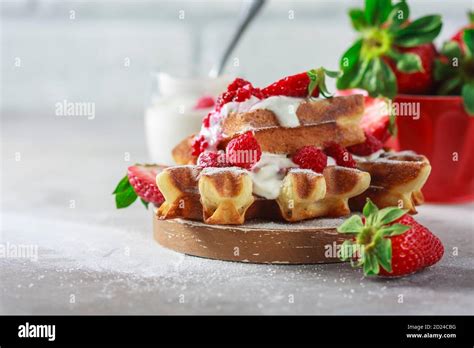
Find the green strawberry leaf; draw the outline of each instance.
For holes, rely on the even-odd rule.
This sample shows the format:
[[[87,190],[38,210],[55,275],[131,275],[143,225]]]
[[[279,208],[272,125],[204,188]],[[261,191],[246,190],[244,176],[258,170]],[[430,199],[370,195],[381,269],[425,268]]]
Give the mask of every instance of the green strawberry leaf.
[[[441,51],[440,49],[441,54],[451,59],[457,57],[455,58],[460,58],[462,55],[462,53],[460,45],[455,41],[446,41],[442,46]]]
[[[362,228],[363,228],[363,224],[360,216],[356,215],[353,215],[342,223],[336,230],[340,233],[350,233],[355,234],[359,233]]]
[[[127,207],[134,203],[137,198],[137,196],[132,186],[129,186],[126,190],[119,192],[116,193],[115,196],[116,207],[119,209]]]
[[[341,72],[339,71],[334,71],[328,70],[324,68],[322,68],[325,74],[329,77],[334,78],[338,78],[341,74]]]
[[[119,209],[127,207],[133,203],[137,198],[137,196],[135,192],[128,179],[128,175],[125,175],[120,181],[114,191],[116,207]]]
[[[343,72],[343,73],[340,78],[337,79],[336,83],[336,87],[340,90],[346,89],[350,88],[354,86],[354,81],[358,72],[358,68],[355,68],[350,71]]]
[[[390,27],[393,31],[394,28],[398,28],[399,26],[407,21],[409,17],[409,9],[407,4],[405,1],[401,1],[401,2],[394,5],[388,17],[388,23],[390,23]]]
[[[144,200],[145,199],[140,198],[140,200],[145,207],[147,210],[149,205],[149,204],[150,203]]]
[[[349,14],[353,28],[357,31],[360,31],[365,28],[368,27],[368,23],[366,19],[365,18],[365,14],[363,10],[359,9],[349,9]]]
[[[409,53],[401,53],[395,50],[396,49],[392,49],[388,52],[388,56],[395,60],[397,64],[396,66],[399,71],[406,73],[412,73],[417,72],[424,71],[422,64],[421,59],[417,54]]]
[[[382,70],[383,74],[381,77],[384,82],[384,89],[377,94],[374,93],[374,95],[378,96],[382,95],[392,99],[396,96],[397,92],[397,82],[396,77],[392,70],[388,65],[388,64],[383,61],[382,62]]]
[[[459,95],[462,91],[463,85],[463,81],[461,76],[457,76],[455,75],[452,77],[447,77],[441,84],[438,88],[438,94],[443,95]]]
[[[375,204],[368,198],[363,210],[365,218],[364,222],[359,216],[355,215],[347,219],[337,230],[341,233],[355,233],[354,240],[346,241],[342,244],[340,256],[343,261],[350,259],[352,267],[357,267],[362,266],[364,274],[368,276],[379,274],[381,267],[388,272],[392,272],[392,242],[391,237],[402,234],[411,229],[411,226],[406,226],[399,223],[392,223],[407,212],[397,207],[387,207],[379,210]]]
[[[318,88],[320,93],[327,98],[331,98],[332,94],[328,90],[326,84],[325,77],[326,75],[333,78],[336,78],[340,76],[340,71],[331,71],[321,67],[321,68],[309,70],[307,73],[310,82],[308,86],[308,95],[311,96],[316,87]]]
[[[342,74],[337,80],[336,85],[338,89],[346,89],[354,86],[354,83],[356,76],[360,70],[358,67],[359,63],[358,65],[363,40],[361,39],[355,42],[343,55],[340,61],[340,69],[342,70]]]
[[[112,194],[115,194],[119,192],[125,191],[130,185],[128,178],[128,175],[125,175],[119,182]]]
[[[375,253],[377,257],[378,263],[388,272],[392,272],[391,260],[392,258],[392,249],[391,240],[386,238],[382,238],[377,245],[375,251]]]
[[[432,42],[436,38],[440,32],[442,27],[442,23],[440,15],[432,15],[419,18],[405,27],[397,30],[394,33],[394,44],[404,47],[413,47]]]
[[[392,225],[383,227],[380,229],[380,233],[385,236],[394,236],[399,235],[404,233],[410,229],[410,227],[402,224],[394,224]]]
[[[397,207],[388,207],[381,209],[377,214],[377,222],[383,225],[386,224],[390,223],[400,218],[407,213],[407,210],[404,210]]]
[[[474,54],[474,29],[466,29],[463,34],[463,42],[465,43],[467,50],[468,56],[473,56]]]
[[[367,199],[367,201],[364,207],[362,212],[366,219],[372,219],[373,217],[374,216],[378,214],[378,209],[376,205],[369,199]],[[373,220],[369,221],[372,222],[372,221]]]
[[[389,15],[392,8],[391,0],[365,0],[365,20],[370,24],[374,25],[378,25],[384,23]]]
[[[465,84],[462,88],[462,95],[464,103],[464,107],[466,111],[470,116],[474,116],[474,81],[469,82],[471,83]]]
[[[340,69],[344,72],[349,71],[356,67],[359,60],[361,50],[363,41],[362,39],[358,39],[342,56],[340,62]]]
[[[307,74],[310,80],[310,82],[308,86],[308,95],[311,97],[315,89],[318,85],[319,79],[317,72],[315,69],[314,69],[307,71]]]
[[[373,253],[366,253],[364,259],[364,264],[363,266],[364,274],[368,276],[377,275],[379,272],[379,263],[378,263],[376,255]]]

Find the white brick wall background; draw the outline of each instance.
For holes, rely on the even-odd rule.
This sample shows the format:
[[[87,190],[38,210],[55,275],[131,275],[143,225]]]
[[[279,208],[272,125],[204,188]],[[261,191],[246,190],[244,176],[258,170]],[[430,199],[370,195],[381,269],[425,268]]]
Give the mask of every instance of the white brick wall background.
[[[55,103],[62,100],[95,102],[98,113],[105,110],[108,117],[140,117],[150,89],[150,72],[157,68],[175,72],[189,73],[193,69],[202,75],[206,73],[234,28],[241,1],[62,1],[24,0],[2,2],[1,44],[2,68],[1,90],[3,119],[8,121],[9,113],[15,112],[15,118],[29,118],[38,113],[51,113]],[[242,75],[261,86],[285,75],[322,65],[335,69],[340,55],[354,37],[346,14],[349,7],[362,6],[363,0],[317,1],[274,1],[268,2],[234,53],[240,62],[240,68],[228,67],[229,72]],[[441,37],[447,38],[466,21],[465,11],[474,6],[471,0],[441,1],[411,0],[412,16],[433,13],[442,13],[445,25]],[[185,20],[180,20],[178,16],[180,10],[185,10]],[[15,67],[15,58],[21,58],[21,67]],[[132,64],[124,68],[124,60],[128,57]],[[294,11],[294,20],[288,19],[289,11]],[[70,19],[71,11],[75,11],[75,19]]]

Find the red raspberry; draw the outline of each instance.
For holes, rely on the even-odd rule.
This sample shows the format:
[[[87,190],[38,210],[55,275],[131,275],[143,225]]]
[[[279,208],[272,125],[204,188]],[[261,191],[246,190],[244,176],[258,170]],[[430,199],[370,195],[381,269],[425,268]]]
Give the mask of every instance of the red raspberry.
[[[193,156],[197,156],[201,154],[208,146],[208,142],[207,141],[203,135],[202,135],[195,137],[191,147],[192,147],[192,154]]]
[[[365,132],[366,139],[364,143],[358,144],[348,147],[348,151],[352,153],[353,154],[360,156],[367,156],[383,148],[383,143],[373,135],[369,134],[370,133]]]
[[[225,159],[225,154],[222,150],[218,152],[202,152],[199,156],[197,161],[197,165],[201,167],[224,167],[228,166]]]
[[[262,89],[263,94],[267,97],[270,96],[278,96],[282,95],[292,97],[308,97],[308,88],[310,81],[309,77],[307,72],[303,72],[295,75],[286,77]],[[312,94],[313,97],[319,97],[319,89],[315,88]]]
[[[210,108],[214,106],[215,102],[213,97],[211,96],[204,96],[199,99],[198,100],[194,107],[195,110],[204,109]]]
[[[236,94],[233,101],[242,102],[250,98],[252,94],[251,93],[251,89],[245,87],[241,88],[239,88],[236,92]]]
[[[253,87],[251,83],[241,78],[237,78],[228,86],[227,91],[222,94],[217,98],[216,105],[216,109],[218,110],[224,105],[232,101],[242,102],[250,98],[252,95],[260,99],[261,99],[265,96],[260,89]]]
[[[333,157],[337,165],[352,168],[356,168],[356,163],[351,154],[347,150],[347,149],[340,145],[334,142],[330,142],[325,144],[324,151],[327,155]]]
[[[252,84],[248,81],[241,78],[236,78],[232,83],[228,85],[227,90],[229,92],[238,90],[238,89],[247,85],[251,85]]]
[[[246,169],[250,169],[253,165],[259,161],[262,153],[261,148],[256,139],[253,135],[251,131],[249,131],[233,139],[228,143],[226,148],[227,158],[229,162],[233,165]]]
[[[209,113],[203,118],[202,123],[205,128],[208,128],[210,125],[210,118],[212,113]]]
[[[292,161],[296,164],[301,168],[306,169],[310,169],[316,172],[321,173],[327,165],[327,156],[318,148],[314,146],[304,146],[297,151],[293,156]]]
[[[232,101],[235,96],[236,92],[235,91],[231,91],[229,92],[225,92],[218,97],[216,103],[216,109],[218,110],[224,105]]]

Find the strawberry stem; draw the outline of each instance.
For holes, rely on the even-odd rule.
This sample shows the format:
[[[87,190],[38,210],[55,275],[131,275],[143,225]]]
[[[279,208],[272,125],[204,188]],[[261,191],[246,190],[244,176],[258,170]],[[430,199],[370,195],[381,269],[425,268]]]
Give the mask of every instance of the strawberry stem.
[[[391,273],[392,246],[391,241],[388,237],[398,235],[406,232],[411,227],[400,224],[393,224],[393,222],[406,214],[406,210],[399,209],[398,207],[389,207],[379,210],[375,204],[368,198],[367,202],[363,209],[364,222],[359,215],[354,215],[349,218],[342,224],[337,229],[339,233],[349,233],[355,235],[353,240],[346,240],[341,249],[341,260],[345,261],[351,258],[351,263],[354,267],[358,267],[362,266],[365,275],[375,275],[379,273],[381,267]]]

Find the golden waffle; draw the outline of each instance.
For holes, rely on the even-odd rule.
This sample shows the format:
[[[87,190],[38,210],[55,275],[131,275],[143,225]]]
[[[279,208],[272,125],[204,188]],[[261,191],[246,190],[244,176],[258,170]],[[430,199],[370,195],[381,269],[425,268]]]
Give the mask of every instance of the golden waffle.
[[[254,135],[261,147],[262,151],[270,153],[291,154],[306,145],[323,146],[324,142],[334,141],[344,146],[348,146],[364,142],[365,138],[363,131],[359,125],[364,109],[363,95],[352,95],[323,99],[310,99],[302,102],[296,110],[299,126],[290,128],[281,126],[276,116],[271,110],[259,109],[247,112],[235,113],[231,112],[222,121],[221,128],[223,139],[218,147],[223,148],[229,140],[247,130],[252,130]],[[173,150],[172,155],[177,164],[196,164],[196,157],[191,155],[191,146],[195,135],[193,135],[181,141]]]
[[[185,165],[181,166],[168,167],[156,176],[156,183],[164,197],[165,201],[161,205],[158,210],[158,215],[163,218],[190,217],[202,216],[202,207],[199,201],[198,182],[198,177],[202,168],[196,166]]]
[[[350,208],[355,211],[360,211],[365,203],[367,198],[370,198],[378,207],[397,206],[404,209],[408,209],[410,213],[416,213],[415,205],[420,205],[423,201],[423,196],[421,190],[427,179],[431,170],[430,163],[426,157],[410,151],[405,151],[401,152],[387,152],[382,154],[376,159],[364,161],[362,160],[357,162],[357,167],[361,170],[370,173],[371,179],[370,187],[364,192],[350,200]]]
[[[369,187],[370,181],[370,174],[354,169],[337,166],[328,166],[323,171],[322,175],[309,170],[291,169],[284,179],[280,195],[277,200],[283,218],[287,221],[298,221],[318,217],[335,217],[347,215],[351,212],[348,205],[348,199],[361,193]]]
[[[199,191],[203,208],[203,221],[210,224],[243,224],[245,220],[245,214],[247,210],[254,201],[254,197],[252,194],[252,181],[248,172],[244,170],[235,168],[206,168],[200,173],[199,186]]]
[[[252,194],[252,182],[248,171],[236,168],[208,168],[201,170],[194,166],[179,166],[168,168],[157,176],[157,185],[165,198],[165,202],[158,210],[158,215],[161,219],[180,218],[201,220],[210,224],[242,224],[246,220],[254,218],[268,218],[272,220],[282,219],[291,222],[325,216],[337,217],[349,214],[348,199],[359,194],[369,187],[370,175],[359,170],[335,166],[326,167],[321,175],[308,170],[290,169],[283,180],[279,196],[276,200],[268,200]]]

